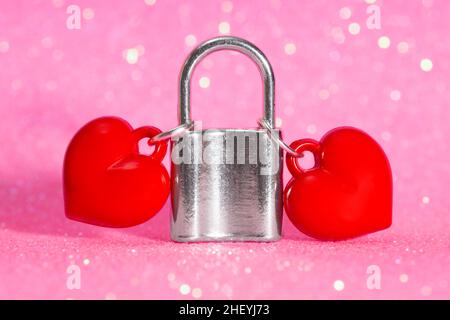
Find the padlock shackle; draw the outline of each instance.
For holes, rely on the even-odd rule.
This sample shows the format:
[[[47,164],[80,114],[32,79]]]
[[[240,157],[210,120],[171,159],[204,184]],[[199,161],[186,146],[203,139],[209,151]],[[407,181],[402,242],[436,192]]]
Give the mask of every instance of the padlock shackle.
[[[179,108],[179,113],[178,115],[180,124],[192,123],[190,108],[190,80],[193,72],[198,63],[206,56],[213,52],[221,50],[231,50],[241,52],[250,58],[259,68],[263,82],[264,98],[264,113],[263,117],[272,128],[274,125],[274,100],[275,80],[272,68],[268,60],[262,51],[254,45],[246,40],[236,37],[226,36],[228,37],[217,37],[204,42],[191,52],[184,64],[180,75]]]

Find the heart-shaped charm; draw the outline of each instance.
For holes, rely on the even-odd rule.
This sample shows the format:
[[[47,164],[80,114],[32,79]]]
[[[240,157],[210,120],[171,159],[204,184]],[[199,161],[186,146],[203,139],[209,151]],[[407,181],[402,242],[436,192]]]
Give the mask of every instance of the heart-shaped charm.
[[[159,142],[154,145],[154,152],[150,155],[139,154],[138,142],[142,139],[154,137],[160,130],[154,127],[142,127],[135,130],[124,120],[116,117],[103,117],[91,121],[78,131],[68,146],[65,157],[63,175],[65,207],[66,216],[71,219],[91,224],[109,227],[128,227],[142,223],[154,216],[164,204],[168,196],[170,187],[170,179],[167,171],[161,163],[167,150],[166,142]]]
[[[314,238],[322,240],[342,240],[381,230],[390,227],[392,220],[392,176],[390,167],[387,157],[379,145],[368,135],[360,130],[349,127],[341,127],[328,132],[319,142],[309,139],[297,140],[291,144],[291,148],[300,153],[307,151],[313,153],[315,161],[315,167],[304,171],[298,163],[298,159],[291,155],[287,155],[287,166],[293,177],[286,187],[285,192],[285,208],[288,216],[294,225],[302,232]]]

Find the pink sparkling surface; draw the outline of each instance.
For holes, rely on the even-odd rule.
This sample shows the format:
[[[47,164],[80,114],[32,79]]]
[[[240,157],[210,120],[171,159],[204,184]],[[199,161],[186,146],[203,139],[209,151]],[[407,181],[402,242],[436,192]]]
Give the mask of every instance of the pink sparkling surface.
[[[73,0],[33,1],[0,1],[0,298],[121,299],[129,298],[222,299],[282,298],[291,299],[314,298],[400,298],[405,299],[450,298],[449,198],[450,164],[448,141],[450,130],[450,38],[449,34],[450,2],[444,0],[236,1],[89,1]],[[164,130],[177,125],[177,73],[193,44],[222,33],[244,37],[258,45],[271,60],[277,79],[277,121],[287,141],[308,137],[319,139],[327,131],[342,124],[356,126],[371,134],[383,147],[391,161],[394,177],[394,224],[389,230],[345,242],[318,242],[301,234],[284,218],[284,239],[276,243],[176,244],[169,240],[169,204],[152,220],[138,227],[122,230],[103,229],[67,220],[64,216],[61,182],[62,161],[66,146],[76,130],[89,120],[104,115],[117,115],[126,119],[134,126],[155,125]],[[254,127],[261,112],[261,86],[257,70],[247,58],[222,51],[206,58],[193,77],[193,116],[207,127]],[[381,30],[369,30],[366,25],[368,2],[375,2],[381,13]],[[67,287],[67,268],[73,264],[80,267],[82,288],[72,290]],[[80,29],[67,29],[67,7],[77,5],[82,15]],[[381,288],[372,290],[367,287],[367,267],[377,265],[381,273]]]

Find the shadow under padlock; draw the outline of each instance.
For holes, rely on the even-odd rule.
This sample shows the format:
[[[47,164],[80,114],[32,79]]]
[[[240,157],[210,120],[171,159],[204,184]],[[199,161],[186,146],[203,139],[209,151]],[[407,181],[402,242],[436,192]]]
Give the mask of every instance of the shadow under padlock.
[[[194,127],[181,136],[172,141],[171,164],[171,194],[172,202],[171,237],[174,241],[183,242],[218,241],[275,241],[281,237],[281,231],[283,207],[283,185],[282,180],[283,152],[263,128],[251,129],[216,129],[202,130]],[[274,120],[274,77],[271,65],[265,56],[256,46],[245,40],[234,37],[220,37],[204,42],[191,53],[184,64],[180,78],[179,121],[182,126],[192,123],[190,112],[190,79],[193,71],[200,60],[207,55],[217,50],[232,50],[241,52],[250,57],[259,67],[263,79],[264,95],[264,121],[273,128]],[[271,134],[281,135],[279,130],[274,129]]]

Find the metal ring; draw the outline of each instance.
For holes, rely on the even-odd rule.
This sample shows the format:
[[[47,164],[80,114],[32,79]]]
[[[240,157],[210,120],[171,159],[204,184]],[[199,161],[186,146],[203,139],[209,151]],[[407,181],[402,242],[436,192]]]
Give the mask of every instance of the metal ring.
[[[174,137],[182,135],[186,132],[190,130],[194,125],[194,122],[188,122],[190,123],[185,123],[178,126],[167,131],[162,132],[151,138],[148,143],[151,145],[164,140],[168,140]]]
[[[290,154],[294,157],[299,157],[297,158],[303,157],[303,153],[298,153],[283,141],[278,134],[274,134],[273,130],[274,128],[270,125],[266,119],[260,119],[258,122],[259,125],[266,130],[270,138],[285,151]]]

